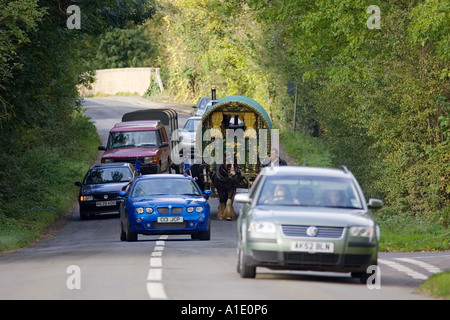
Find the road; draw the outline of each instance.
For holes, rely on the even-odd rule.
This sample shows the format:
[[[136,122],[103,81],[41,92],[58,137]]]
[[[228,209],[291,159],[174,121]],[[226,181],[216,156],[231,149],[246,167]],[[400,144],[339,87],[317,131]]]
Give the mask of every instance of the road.
[[[257,279],[241,279],[236,272],[236,221],[222,221],[216,219],[217,199],[210,199],[212,214],[212,241],[191,240],[189,236],[178,235],[162,236],[140,236],[138,242],[121,242],[119,238],[119,223],[117,215],[104,215],[92,220],[80,221],[77,204],[57,225],[52,233],[28,247],[11,253],[0,255],[0,299],[140,299],[201,300],[256,300],[361,299],[430,299],[417,291],[417,287],[431,274],[450,268],[450,252],[406,253],[379,253],[379,281],[370,287],[351,278],[348,274],[288,271],[274,271],[258,267]],[[111,98],[85,99],[86,115],[90,116],[95,123],[104,142],[108,132],[124,113],[144,108],[140,101],[131,103]],[[179,121],[181,127],[189,115],[179,113]],[[235,210],[240,211],[237,204]]]

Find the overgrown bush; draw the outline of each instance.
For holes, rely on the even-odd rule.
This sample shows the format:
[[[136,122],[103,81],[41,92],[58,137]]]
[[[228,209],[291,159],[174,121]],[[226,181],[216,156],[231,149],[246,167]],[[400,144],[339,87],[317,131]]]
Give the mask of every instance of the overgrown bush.
[[[69,123],[59,123],[52,127],[29,128],[18,133],[17,140],[23,142],[15,148],[11,148],[8,153],[0,153],[0,165],[3,169],[0,176],[0,251],[14,248],[25,244],[39,236],[43,229],[67,212],[75,201],[78,190],[74,185],[74,181],[82,179],[85,173],[97,155],[97,147],[100,141],[95,127],[90,120],[77,112]]]

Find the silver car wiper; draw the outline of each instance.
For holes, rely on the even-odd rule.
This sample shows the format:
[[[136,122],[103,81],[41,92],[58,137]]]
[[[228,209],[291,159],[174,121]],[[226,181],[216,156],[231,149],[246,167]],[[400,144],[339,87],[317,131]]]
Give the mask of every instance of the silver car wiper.
[[[349,209],[362,209],[360,208],[359,208],[351,206],[323,206],[326,207],[336,208]]]

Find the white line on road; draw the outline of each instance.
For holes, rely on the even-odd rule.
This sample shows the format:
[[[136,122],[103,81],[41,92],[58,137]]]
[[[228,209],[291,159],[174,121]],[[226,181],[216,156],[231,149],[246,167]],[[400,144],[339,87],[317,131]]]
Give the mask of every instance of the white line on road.
[[[162,261],[161,257],[152,257],[150,260],[150,268],[161,268],[162,266]]]
[[[428,271],[432,273],[437,273],[441,272],[440,268],[437,267],[430,264],[426,263],[425,262],[409,258],[394,258],[397,260],[410,263],[418,266],[423,268]]]
[[[147,285],[147,290],[150,296],[150,298],[155,299],[167,299],[167,297],[162,283],[160,282],[148,282]]]
[[[413,270],[408,267],[393,261],[382,259],[378,259],[378,262],[387,265],[392,268],[397,270],[398,271],[402,272],[415,279],[421,280],[425,280],[429,277],[421,273],[417,272]]]
[[[166,295],[162,281],[162,252],[165,246],[165,240],[169,237],[166,235],[161,235],[158,241],[156,241],[154,250],[151,255],[149,263],[149,270],[147,278],[147,291],[151,299],[168,299],[167,295]]]
[[[162,269],[150,268],[149,271],[147,279],[148,281],[157,282],[161,282],[162,280]]]

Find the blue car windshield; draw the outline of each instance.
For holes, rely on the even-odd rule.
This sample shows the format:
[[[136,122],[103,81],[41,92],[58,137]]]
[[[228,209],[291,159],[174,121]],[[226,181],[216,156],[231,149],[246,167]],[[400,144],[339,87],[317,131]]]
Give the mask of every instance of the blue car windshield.
[[[361,201],[356,188],[351,179],[344,178],[324,177],[313,177],[299,176],[295,177],[277,176],[270,176],[264,183],[258,199],[258,205],[279,205],[302,206],[325,207],[361,209],[362,207]]]
[[[151,179],[136,181],[131,194],[131,198],[137,197],[154,196],[173,195],[177,196],[181,195],[202,196],[202,193],[199,189],[194,182],[188,179],[164,179]]]
[[[84,184],[100,184],[109,183],[126,182],[130,181],[133,177],[132,172],[127,168],[92,168],[86,175],[84,182]]]

